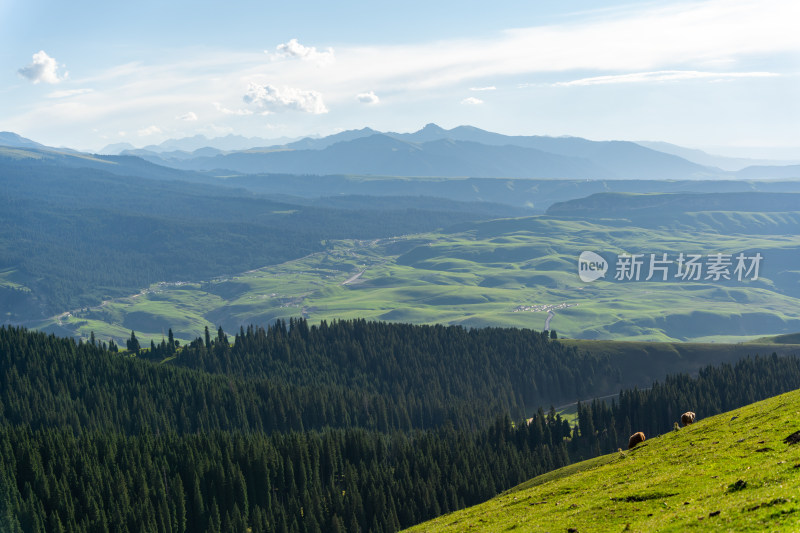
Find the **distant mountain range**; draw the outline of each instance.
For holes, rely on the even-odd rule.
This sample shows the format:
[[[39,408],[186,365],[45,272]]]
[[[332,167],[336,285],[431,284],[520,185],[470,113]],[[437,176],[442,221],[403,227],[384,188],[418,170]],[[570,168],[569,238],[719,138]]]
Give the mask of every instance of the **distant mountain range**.
[[[220,151],[244,150],[254,147],[289,143],[298,140],[297,138],[282,137],[275,139],[268,139],[257,137],[246,137],[239,135],[230,134],[222,137],[210,138],[203,135],[198,135],[177,139],[169,139],[157,145],[149,145],[139,149],[129,143],[119,143],[108,145],[101,150],[100,154],[113,155],[118,155],[125,151],[142,150],[149,152],[162,153],[179,151],[190,152],[205,148],[214,148]]]
[[[136,155],[158,164],[186,170],[206,171],[221,170],[252,174],[264,173],[315,174],[347,174],[399,176],[530,178],[659,179],[700,179],[717,177],[721,171],[690,162],[677,156],[646,148],[631,142],[617,141],[596,142],[574,137],[507,136],[467,126],[446,130],[430,123],[418,132],[410,133],[378,132],[368,128],[348,131],[317,139],[307,138],[291,143],[238,151],[224,151],[206,148],[189,153],[184,151],[158,152],[147,150],[126,151],[122,154]]]
[[[676,155],[690,161],[701,165],[715,167],[728,171],[738,171],[750,166],[782,166],[800,163],[800,160],[762,159],[758,159],[743,157],[732,157],[710,154],[701,150],[688,148],[664,142],[636,141],[639,145],[669,154]]]
[[[68,149],[47,147],[12,133],[0,132],[0,168],[4,168],[8,165],[24,166],[33,161],[40,165],[51,166],[56,173],[60,169],[73,169],[77,168],[101,171],[120,176],[141,176],[153,179],[163,179],[202,182],[211,182],[219,180],[209,176],[180,170],[151,162],[142,158],[128,155],[97,155],[78,152]]]
[[[432,123],[413,133],[382,132],[367,128],[346,131],[320,138],[307,137],[299,140],[250,138],[234,135],[212,139],[199,135],[137,149],[125,144],[109,145],[104,151],[142,159],[161,167],[207,173],[323,175],[335,174],[372,176],[583,179],[667,179],[671,180],[738,179],[785,179],[800,178],[800,165],[751,165],[735,171],[729,169],[740,167],[749,160],[715,156],[665,143],[637,143],[626,141],[593,141],[576,137],[508,136],[469,126],[461,126],[447,130]],[[0,146],[41,150],[48,148],[12,133],[0,133]],[[106,162],[114,161],[110,156],[99,156]],[[54,150],[64,155],[67,150]]]

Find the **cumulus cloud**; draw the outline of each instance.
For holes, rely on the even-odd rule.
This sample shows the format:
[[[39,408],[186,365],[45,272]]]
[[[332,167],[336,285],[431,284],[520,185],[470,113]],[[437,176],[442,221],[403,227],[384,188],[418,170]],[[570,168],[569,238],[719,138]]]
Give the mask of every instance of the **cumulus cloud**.
[[[369,91],[371,92],[357,94],[356,97],[359,102],[367,104],[376,104],[380,102],[379,98],[373,91]]]
[[[699,80],[714,81],[723,81],[740,78],[752,78],[775,77],[779,74],[767,72],[727,72],[679,71],[671,70],[666,71],[641,72],[616,75],[609,75],[583,78],[566,82],[553,83],[553,86],[559,87],[582,86],[613,84],[648,83],[683,81]]]
[[[19,74],[36,84],[42,82],[44,83],[55,84],[67,78],[68,74],[59,75],[58,70],[59,66],[56,60],[42,50],[34,54],[32,63],[18,70]]]
[[[153,125],[139,130],[137,131],[138,135],[144,137],[162,133],[162,130],[158,127]]]
[[[484,101],[480,99],[473,97],[469,97],[462,100],[460,104],[467,105],[479,105],[484,103]]]
[[[491,91],[496,90],[496,86],[488,86],[486,87],[473,87],[469,89],[472,91]]]
[[[250,84],[247,92],[243,98],[246,103],[255,105],[268,111],[275,112],[290,110],[302,111],[314,114],[321,114],[329,112],[320,93],[313,90],[305,90],[288,87],[279,88],[271,85],[264,85]]]
[[[334,50],[330,47],[323,51],[319,51],[314,47],[308,47],[299,43],[297,39],[292,39],[286,43],[280,44],[276,47],[279,57],[283,57],[300,59],[304,61],[313,61],[320,65],[332,64],[335,61]]]
[[[196,121],[198,120],[198,116],[193,112],[187,112],[187,113],[177,116],[176,118],[180,120],[189,121]]]

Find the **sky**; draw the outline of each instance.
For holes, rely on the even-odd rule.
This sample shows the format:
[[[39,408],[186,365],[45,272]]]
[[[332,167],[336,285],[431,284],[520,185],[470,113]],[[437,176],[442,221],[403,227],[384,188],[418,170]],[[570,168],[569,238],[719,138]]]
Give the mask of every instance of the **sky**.
[[[0,131],[11,131],[44,144],[93,151],[122,141],[139,147],[198,134],[215,137],[231,134],[270,139],[322,135],[366,127],[383,131],[412,132],[432,122],[447,129],[466,124],[509,135],[579,136],[595,140],[612,139],[662,141],[728,155],[800,157],[800,6],[796,0],[714,0],[633,2],[580,0],[507,2],[449,1],[360,2],[186,1],[124,3],[84,1],[0,0]]]

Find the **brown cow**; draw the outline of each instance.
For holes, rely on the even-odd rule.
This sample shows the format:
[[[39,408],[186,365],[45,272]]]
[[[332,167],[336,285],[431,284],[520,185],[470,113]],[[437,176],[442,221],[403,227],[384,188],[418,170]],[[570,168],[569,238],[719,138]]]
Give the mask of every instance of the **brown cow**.
[[[694,412],[685,412],[681,417],[681,421],[684,427],[695,422],[695,417],[696,416]]]
[[[637,432],[630,436],[629,440],[628,449],[630,449],[639,444],[645,441],[645,436],[643,432]]]

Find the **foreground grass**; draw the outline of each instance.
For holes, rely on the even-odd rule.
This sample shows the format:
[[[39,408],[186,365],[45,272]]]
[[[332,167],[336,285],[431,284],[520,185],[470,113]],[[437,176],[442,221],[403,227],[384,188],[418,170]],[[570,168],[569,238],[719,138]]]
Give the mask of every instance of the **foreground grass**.
[[[637,531],[800,531],[800,444],[787,444],[784,439],[800,429],[800,394],[799,390],[700,421],[694,425],[651,439],[629,451],[618,452],[566,467],[533,479],[483,504],[443,516],[410,529],[418,532],[501,531],[575,531],[582,532]]]

